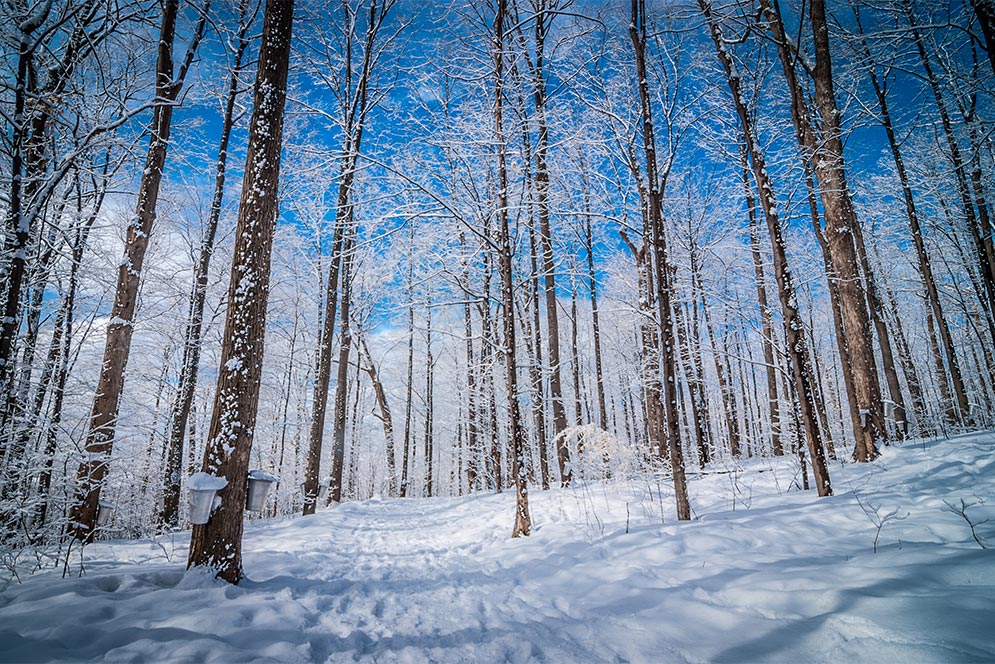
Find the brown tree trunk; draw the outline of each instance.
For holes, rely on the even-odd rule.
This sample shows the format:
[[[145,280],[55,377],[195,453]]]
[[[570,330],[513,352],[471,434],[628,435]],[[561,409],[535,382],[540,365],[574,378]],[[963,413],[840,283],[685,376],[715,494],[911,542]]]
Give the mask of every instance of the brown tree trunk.
[[[472,309],[470,299],[468,296],[463,303],[467,381],[467,404],[465,466],[468,492],[473,493],[477,485],[477,480],[479,471],[478,466],[480,455],[478,430],[477,385],[477,376],[476,357],[473,341]],[[465,237],[460,231],[460,245],[464,252],[463,273],[464,284],[469,285],[469,266],[465,257]]]
[[[134,317],[145,255],[156,215],[156,209],[169,140],[173,107],[183,84],[184,77],[202,35],[210,4],[207,0],[180,72],[174,77],[173,47],[179,0],[164,0],[157,59],[155,92],[158,102],[154,107],[150,141],[139,189],[136,213],[128,227],[125,242],[125,253],[118,270],[117,283],[111,318],[108,322],[102,365],[92,409],[88,434],[84,444],[85,456],[77,471],[77,488],[71,509],[69,531],[78,539],[88,543],[93,540],[100,494],[111,454],[133,331]]]
[[[351,201],[347,201],[344,220],[341,273],[342,285],[341,289],[340,336],[333,415],[332,465],[328,495],[328,504],[341,502],[343,493],[343,481],[348,403],[348,373],[352,342],[351,322],[352,276],[356,230]]]
[[[951,393],[942,357],[937,354],[934,358],[937,379],[944,398],[948,405],[945,409],[949,418],[956,419],[954,407],[958,410],[963,421],[967,421],[969,414],[969,405],[959,364],[954,348],[947,321],[943,312],[929,256],[926,249],[918,213],[901,151],[891,118],[891,111],[886,92],[872,63],[868,71],[876,96],[881,116],[881,123],[885,131],[900,183],[911,236],[916,252],[920,277],[922,281],[927,301],[938,327],[940,340],[949,370],[956,405],[951,400]],[[870,62],[870,52],[865,43],[863,47],[866,56]],[[933,345],[935,354],[939,349],[937,345]],[[857,14],[859,28],[859,14]]]
[[[971,5],[974,10],[981,28],[985,43],[985,48],[994,73],[995,71],[995,2],[992,0],[971,0]]]
[[[878,381],[867,302],[861,284],[854,232],[859,222],[854,211],[845,172],[840,118],[835,99],[824,0],[815,0],[810,4],[809,17],[813,32],[815,60],[811,75],[814,85],[817,116],[811,116],[795,74],[795,60],[786,34],[777,0],[762,0],[762,6],[775,39],[791,97],[791,111],[800,147],[818,182],[826,228],[826,249],[833,262],[826,269],[838,292],[842,326],[838,333],[842,333],[849,361],[848,365],[853,389],[852,400],[858,412],[851,414],[855,439],[854,459],[867,462],[877,456],[877,443],[885,438],[880,387]]]
[[[530,356],[529,368],[533,414],[539,455],[541,488],[547,491],[550,487],[550,476],[548,459],[545,415],[544,408],[545,404],[542,375],[542,350],[539,305],[539,284],[535,233],[529,228],[529,242],[532,276],[529,280],[528,310],[531,316],[531,322],[527,316],[522,316],[527,340],[526,346]]]
[[[516,501],[515,518],[512,537],[527,536],[531,534],[531,523],[527,487],[527,470],[525,466],[525,442],[519,409],[516,355],[516,338],[512,265],[512,249],[509,230],[507,149],[503,125],[505,19],[507,11],[506,0],[498,0],[494,21],[493,53],[495,82],[494,122],[497,147],[499,186],[497,215],[498,219],[497,238],[503,314],[503,340],[512,460],[512,474],[516,489]]]
[[[582,410],[582,391],[580,373],[580,361],[578,347],[578,331],[577,290],[576,281],[573,281],[571,291],[571,361],[572,377],[574,396],[574,421],[578,423],[584,422],[584,418]]]
[[[429,497],[434,496],[434,470],[433,466],[434,452],[434,367],[435,361],[432,348],[432,307],[426,302],[426,375],[425,398],[424,449],[426,467],[425,472],[425,495]]]
[[[490,448],[485,456],[489,476],[493,482],[493,487],[498,494],[503,490],[504,482],[501,448],[497,419],[495,368],[497,354],[494,350],[499,347],[491,309],[491,283],[493,275],[492,256],[490,247],[485,247],[483,254],[483,274],[482,293],[478,307],[481,318],[482,345],[481,352],[481,406],[483,410],[482,417],[486,417],[487,425],[487,435],[490,439]],[[492,227],[489,215],[484,222],[485,237],[491,237]]]
[[[832,491],[814,402],[815,398],[803,322],[799,315],[792,273],[789,267],[779,218],[777,213],[775,193],[768,175],[764,156],[756,142],[754,129],[732,58],[726,49],[726,42],[706,0],[699,0],[699,5],[706,18],[717,53],[725,71],[749,157],[762,209],[766,218],[772,245],[774,270],[784,323],[785,345],[790,360],[798,407],[792,412],[799,413],[814,471],[817,489],[820,496],[832,495]]]
[[[384,18],[390,7],[389,2],[379,8],[377,0],[370,0],[362,61],[354,91],[350,86],[353,74],[351,32],[344,37],[349,41],[343,66],[346,79],[346,93],[350,95],[342,120],[344,131],[342,156],[340,162],[339,184],[336,208],[336,225],[326,291],[323,326],[320,338],[310,424],[307,463],[305,473],[303,515],[313,514],[316,508],[326,412],[331,373],[332,344],[338,299],[337,290],[341,272],[346,271],[348,237],[352,220],[352,191],[368,110],[369,81],[374,60],[374,45]],[[329,498],[338,501],[341,497],[341,460],[336,454],[344,454],[344,439],[340,442],[336,436],[334,443],[332,476],[337,478],[329,490]],[[342,300],[343,310],[340,355],[348,358],[348,349],[343,350],[348,332],[347,278],[343,273]],[[344,436],[345,418],[345,402],[340,417],[338,400],[336,396],[334,420],[338,423],[341,418],[341,429],[336,430]],[[354,15],[347,3],[343,3],[344,25],[354,25]],[[339,367],[336,392],[345,386],[349,376]],[[405,478],[402,477],[402,498],[405,493]]]
[[[403,498],[408,495],[411,461],[410,456],[412,421],[413,382],[414,340],[414,302],[413,281],[414,277],[413,258],[414,228],[409,219],[409,241],[407,287],[408,310],[407,333],[407,364],[405,418],[402,457],[402,470],[399,496]]]
[[[691,411],[699,463],[703,467],[711,461],[710,444],[710,428],[708,420],[707,402],[700,364],[700,354],[697,340],[693,338],[693,333],[684,316],[685,304],[679,303],[674,307],[675,329],[680,349],[680,357],[684,365],[684,371],[688,388],[689,407]]]
[[[365,360],[363,369],[369,377],[372,384],[380,413],[380,417],[384,430],[388,478],[388,487],[387,492],[389,496],[395,495],[397,482],[394,439],[393,420],[386,394],[375,363],[369,349],[364,336],[361,333],[358,337],[360,354]]]
[[[995,317],[995,252],[991,247],[990,228],[987,241],[980,227],[980,222],[975,210],[967,175],[965,162],[955,135],[946,101],[926,50],[924,37],[920,32],[909,1],[904,0],[903,7],[929,84],[936,102],[954,173],[957,191],[960,200],[962,213],[975,246],[978,269],[983,286],[982,304],[987,310],[987,316],[992,335],[992,342],[995,343],[995,328],[992,321]]]
[[[536,172],[535,176],[544,279],[548,353],[550,377],[550,396],[553,418],[553,437],[557,441],[556,450],[562,486],[568,486],[572,478],[569,466],[569,453],[565,438],[560,435],[566,427],[566,417],[562,394],[559,330],[549,205],[548,201],[549,173],[547,162],[548,144],[548,130],[546,118],[546,81],[543,54],[545,37],[549,29],[549,18],[541,14],[535,22],[536,54],[534,73],[534,92],[538,129],[538,139],[535,154]]]
[[[213,569],[218,577],[236,584],[242,578],[241,545],[249,459],[255,427],[264,351],[264,338],[271,252],[275,224],[278,214],[278,193],[283,124],[294,5],[293,0],[267,0],[258,63],[244,179],[237,226],[226,322],[213,413],[203,465],[204,472],[227,480],[227,485],[219,492],[220,506],[206,525],[194,525],[187,567],[206,566]]]
[[[0,320],[0,433],[4,433],[17,405],[14,400],[14,370],[17,338],[22,318],[23,289],[28,280],[29,268],[30,240],[39,220],[46,212],[57,185],[75,163],[73,158],[66,159],[62,167],[49,174],[52,157],[50,152],[52,119],[59,113],[64,92],[78,66],[93,55],[97,45],[114,31],[103,30],[99,18],[103,5],[96,0],[84,0],[75,5],[71,14],[74,26],[62,44],[54,44],[53,37],[61,33],[56,26],[45,24],[52,15],[52,3],[41,4],[14,3],[14,12],[8,12],[8,21],[16,26],[18,48],[13,85],[13,114],[8,116],[11,129],[9,183],[2,255],[10,258],[0,263],[0,294],[2,301]],[[44,50],[46,58],[44,77],[39,73],[36,55]],[[6,442],[0,434],[0,450]],[[70,19],[68,15],[58,21]]]
[[[784,452],[781,436],[780,409],[777,386],[777,365],[775,365],[772,311],[768,300],[756,213],[757,204],[749,178],[749,160],[746,146],[740,141],[739,150],[744,190],[749,222],[749,233],[757,292],[757,301],[760,308],[761,318],[762,346],[765,368],[769,416],[771,451],[776,456],[782,456]]]
[[[740,436],[736,411],[735,398],[731,393],[725,365],[720,355],[703,286],[700,277],[700,269],[698,263],[696,242],[692,237],[692,243],[690,259],[693,297],[699,300],[709,341],[711,346],[714,366],[719,386],[731,455],[736,459],[741,455],[740,444]]]
[[[57,319],[52,341],[52,353],[58,355],[57,368],[54,373],[54,385],[52,391],[52,404],[47,426],[44,431],[45,444],[42,469],[39,475],[38,488],[40,501],[35,513],[37,523],[42,524],[46,521],[50,500],[50,490],[58,441],[58,434],[63,413],[66,385],[68,377],[75,319],[75,303],[80,281],[80,271],[82,267],[82,260],[89,235],[102,206],[103,192],[86,220],[77,228],[72,246],[71,263],[67,291]],[[106,178],[101,191],[106,191]]]
[[[919,376],[912,358],[912,353],[903,330],[902,319],[894,295],[886,284],[882,284],[888,307],[901,366],[905,376],[913,406],[913,412],[918,423],[924,423],[926,416],[926,405]],[[945,379],[941,354],[937,345],[931,342],[931,355],[935,361],[939,361],[938,369]],[[950,403],[949,387],[944,392],[941,386],[944,402]],[[932,341],[936,341],[935,333],[931,326],[930,333]]]
[[[675,358],[671,277],[662,220],[662,193],[660,189],[646,58],[646,16],[644,0],[632,0],[629,34],[635,52],[646,168],[647,194],[647,210],[652,241],[655,285],[662,351],[661,356],[663,384],[663,400],[666,440],[673,477],[678,521],[691,519],[678,417],[676,362]]]
[[[585,223],[584,228],[584,241],[587,263],[587,275],[592,313],[592,328],[595,364],[595,374],[598,405],[598,418],[599,427],[603,430],[608,430],[601,338],[600,317],[596,276],[594,267],[593,238],[591,219],[591,208],[588,178],[586,167],[582,158],[581,163],[582,179],[584,187],[583,191]]]

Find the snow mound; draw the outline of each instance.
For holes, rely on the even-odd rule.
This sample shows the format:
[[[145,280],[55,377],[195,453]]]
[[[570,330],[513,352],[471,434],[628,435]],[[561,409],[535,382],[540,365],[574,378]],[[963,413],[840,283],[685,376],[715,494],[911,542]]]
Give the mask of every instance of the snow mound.
[[[690,476],[695,522],[677,523],[666,482],[607,480],[531,494],[536,531],[530,538],[511,540],[512,493],[417,500],[380,499],[340,505],[311,517],[247,523],[244,558],[247,577],[237,588],[215,580],[204,570],[183,571],[188,538],[178,536],[171,542],[104,542],[85,549],[84,576],[64,579],[57,572],[37,575],[0,593],[0,661],[419,662],[513,661],[580,662],[958,662],[995,660],[995,433],[986,433],[888,448],[875,464],[830,466],[837,495],[823,499],[797,489],[796,458],[746,461]]]

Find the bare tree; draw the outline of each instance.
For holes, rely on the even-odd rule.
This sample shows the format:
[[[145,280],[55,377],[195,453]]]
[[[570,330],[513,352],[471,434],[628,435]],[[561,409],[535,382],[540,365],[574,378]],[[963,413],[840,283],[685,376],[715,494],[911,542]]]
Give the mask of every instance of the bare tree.
[[[809,4],[808,17],[813,36],[814,64],[808,65],[794,52],[794,43],[786,34],[778,0],[761,0],[761,6],[777,47],[791,98],[791,115],[803,156],[817,179],[826,226],[826,248],[832,264],[827,266],[827,274],[838,292],[842,326],[836,332],[844,340],[848,361],[844,359],[844,371],[848,371],[852,380],[852,396],[857,412],[852,414],[855,440],[854,459],[868,462],[877,456],[877,446],[886,436],[867,300],[862,284],[855,235],[859,222],[855,213],[845,169],[841,116],[836,104],[825,2],[816,0]],[[814,112],[809,106],[795,71],[801,65],[814,84]]]
[[[169,140],[173,112],[202,37],[210,8],[210,0],[203,1],[192,37],[177,71],[174,66],[174,48],[179,0],[164,0],[157,54],[154,106],[149,146],[139,188],[136,213],[128,227],[124,255],[118,270],[117,286],[111,317],[108,321],[103,361],[94,400],[85,447],[86,456],[79,465],[75,503],[71,509],[70,531],[77,539],[87,542],[93,538],[101,489],[108,470],[130,349],[142,270],[149,239],[152,233]]]
[[[507,0],[497,0],[493,21],[492,54],[494,66],[494,127],[497,149],[498,171],[497,226],[498,268],[500,279],[504,362],[511,442],[512,476],[516,490],[515,521],[511,537],[527,536],[531,534],[531,515],[529,509],[525,455],[526,446],[519,405],[516,353],[516,335],[513,281],[513,259],[509,225],[507,145],[503,120],[505,77],[504,69],[507,7]]]
[[[366,15],[366,26],[357,68],[353,51],[362,12],[347,2],[342,3],[344,48],[341,81],[337,83],[327,74],[323,74],[326,84],[339,94],[341,107],[342,152],[339,164],[339,183],[335,211],[335,227],[332,251],[332,261],[328,272],[323,322],[316,369],[305,483],[304,514],[313,514],[316,506],[321,456],[332,362],[332,340],[339,301],[339,281],[342,277],[342,325],[339,355],[348,358],[349,351],[348,278],[343,275],[349,249],[346,245],[351,229],[353,209],[352,194],[366,120],[371,110],[370,85],[371,76],[382,52],[378,48],[377,39],[394,1],[369,0]],[[344,433],[345,411],[345,391],[348,377],[344,367],[339,367],[336,391],[343,391],[341,413],[336,396],[335,412],[336,430]],[[329,493],[331,499],[341,499],[341,475]],[[318,42],[313,48],[327,59],[329,45]],[[334,475],[342,470],[340,464],[332,470]],[[402,496],[407,486],[402,477]],[[337,450],[341,444],[336,433]]]
[[[647,218],[654,269],[655,294],[658,309],[657,330],[653,333],[659,335],[662,347],[660,356],[663,391],[662,403],[665,428],[661,425],[669,455],[674,484],[678,520],[690,520],[691,516],[679,427],[673,311],[671,302],[672,292],[670,269],[663,226],[661,180],[658,168],[651,99],[648,86],[646,54],[647,32],[647,20],[644,0],[632,0],[629,34],[636,57],[636,72],[639,92],[646,173],[645,214]]]
[[[727,42],[707,0],[699,0],[699,5],[708,23],[710,32],[725,73],[741,128],[744,142],[751,166],[762,209],[766,218],[774,256],[774,268],[784,324],[785,344],[792,368],[792,375],[807,444],[815,475],[817,488],[820,496],[832,495],[832,491],[816,412],[814,388],[809,362],[803,323],[800,319],[792,273],[788,264],[781,224],[776,207],[775,191],[770,180],[764,155],[757,143],[752,120],[743,95],[738,69],[727,48]]]

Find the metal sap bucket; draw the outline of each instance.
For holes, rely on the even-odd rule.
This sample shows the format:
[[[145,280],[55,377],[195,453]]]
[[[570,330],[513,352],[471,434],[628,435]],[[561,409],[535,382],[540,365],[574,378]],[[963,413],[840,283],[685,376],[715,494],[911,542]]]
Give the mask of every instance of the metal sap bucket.
[[[208,522],[213,511],[217,492],[227,486],[227,480],[223,478],[218,478],[203,472],[199,472],[191,476],[188,481],[188,487],[190,498],[190,522],[195,525],[204,525]]]
[[[99,501],[96,522],[97,527],[104,527],[109,523],[114,511],[116,507],[114,504],[106,501]]]
[[[246,497],[246,509],[249,511],[259,512],[264,509],[267,495],[272,485],[278,482],[277,478],[269,475],[260,469],[249,470]]]

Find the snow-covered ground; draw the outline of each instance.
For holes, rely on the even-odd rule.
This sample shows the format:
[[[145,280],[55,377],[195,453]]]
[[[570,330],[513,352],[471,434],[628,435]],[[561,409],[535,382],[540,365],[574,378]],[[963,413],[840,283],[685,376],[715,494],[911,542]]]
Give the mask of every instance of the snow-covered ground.
[[[870,465],[832,465],[836,496],[826,499],[791,488],[795,460],[745,462],[690,482],[695,522],[675,522],[670,489],[645,480],[531,493],[536,530],[530,539],[510,540],[513,495],[479,495],[461,499],[373,500],[342,505],[312,517],[255,523],[246,530],[245,581],[236,588],[184,568],[187,540],[103,543],[87,548],[84,576],[64,579],[56,572],[36,575],[0,593],[0,661],[264,662],[336,661],[467,662],[537,661],[748,662],[950,662],[995,660],[995,433],[984,433],[887,449],[882,459]],[[976,527],[977,543],[966,520],[948,509],[964,501]]]

